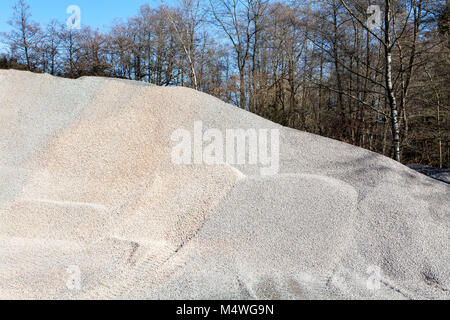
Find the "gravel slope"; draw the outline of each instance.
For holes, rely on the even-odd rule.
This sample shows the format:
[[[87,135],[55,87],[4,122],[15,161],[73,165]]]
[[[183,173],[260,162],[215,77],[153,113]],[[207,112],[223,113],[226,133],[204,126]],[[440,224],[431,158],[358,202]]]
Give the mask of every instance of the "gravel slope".
[[[449,267],[450,187],[380,155],[333,140],[286,128],[224,103],[214,97],[188,89],[147,86],[131,81],[91,78],[69,80],[24,72],[0,70],[0,299],[172,298],[307,299],[448,299],[450,286]],[[171,162],[172,132],[180,128],[191,129],[197,120],[202,120],[205,128],[280,129],[280,170],[276,176],[261,176],[259,165],[176,165]],[[71,265],[80,270],[81,287],[76,289],[67,286]]]

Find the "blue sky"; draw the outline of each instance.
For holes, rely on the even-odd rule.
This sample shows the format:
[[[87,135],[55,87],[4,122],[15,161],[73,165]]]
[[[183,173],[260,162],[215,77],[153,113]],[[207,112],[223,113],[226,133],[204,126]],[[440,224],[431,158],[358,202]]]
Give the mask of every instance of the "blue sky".
[[[86,25],[103,30],[107,29],[115,18],[125,18],[135,14],[141,5],[148,3],[152,7],[156,7],[162,2],[159,0],[25,0],[30,6],[33,20],[40,22],[39,23],[44,24],[53,19],[58,20],[62,22],[66,21],[69,16],[66,12],[68,5],[78,5],[81,9],[81,17],[82,25]],[[18,0],[0,0],[0,32],[7,32],[10,28],[7,22],[12,17],[12,7]],[[165,0],[165,3],[171,5],[175,3],[175,0]]]

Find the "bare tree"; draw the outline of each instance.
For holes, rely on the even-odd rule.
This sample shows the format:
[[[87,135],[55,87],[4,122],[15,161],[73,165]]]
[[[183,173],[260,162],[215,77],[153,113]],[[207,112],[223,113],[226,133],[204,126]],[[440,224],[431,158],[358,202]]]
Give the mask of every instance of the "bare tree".
[[[15,55],[21,57],[26,64],[28,70],[34,70],[33,62],[32,60],[36,58],[36,52],[33,52],[33,48],[37,47],[38,36],[40,31],[39,25],[35,22],[31,20],[30,6],[23,0],[19,0],[13,7],[13,18],[7,22],[12,27],[12,31],[5,35],[6,39]]]
[[[221,0],[215,1],[209,0],[215,22],[226,35],[227,38],[231,41],[236,57],[237,66],[239,74],[239,88],[240,92],[239,105],[242,109],[246,107],[246,95],[245,72],[249,57],[252,39],[255,34],[255,30],[252,30],[252,10],[253,0],[242,1],[238,0]]]
[[[78,76],[79,72],[78,67],[78,62],[80,58],[79,34],[79,30],[70,29],[63,25],[60,32],[61,40],[61,53],[62,59],[61,63],[65,73],[69,78],[73,78]]]
[[[378,36],[375,32],[371,30],[363,20],[354,13],[345,0],[341,0],[341,2],[353,18],[357,20],[363,28],[377,39],[384,49],[385,69],[384,76],[384,89],[389,103],[390,111],[391,128],[392,134],[394,159],[400,162],[400,137],[399,120],[395,93],[393,85],[392,56],[392,51],[397,41],[399,40],[400,36],[393,36],[394,31],[393,26],[395,12],[391,0],[384,0],[384,26],[382,29],[382,37]],[[407,27],[406,22],[400,32],[401,35]]]
[[[185,54],[188,61],[190,71],[190,75],[193,83],[193,87],[198,91],[198,83],[196,69],[196,42],[197,30],[199,27],[202,20],[201,13],[200,0],[178,0],[179,7],[181,11],[178,21],[176,16],[169,10],[167,10],[167,14],[173,26],[177,39]]]
[[[43,59],[43,70],[55,76],[58,68],[58,61],[57,59],[59,55],[59,48],[61,41],[60,32],[61,26],[56,20],[52,20],[47,26],[45,34],[42,39],[42,49],[44,58]]]
[[[108,33],[89,29],[69,30],[54,21],[41,30],[31,19],[28,7],[23,0],[14,7],[13,31],[5,35],[10,54],[0,55],[0,68],[25,69],[73,78],[85,75],[109,76],[144,81],[163,86],[174,85],[189,86],[208,93],[283,125],[337,139],[390,156],[405,163],[419,163],[444,167],[449,167],[450,108],[450,48],[448,44],[448,0],[314,0],[277,2],[273,0],[210,0],[210,21],[205,20],[200,0],[180,0],[177,7],[143,5],[135,15],[114,24]],[[382,7],[382,27],[370,30],[366,24],[368,5],[375,3]]]

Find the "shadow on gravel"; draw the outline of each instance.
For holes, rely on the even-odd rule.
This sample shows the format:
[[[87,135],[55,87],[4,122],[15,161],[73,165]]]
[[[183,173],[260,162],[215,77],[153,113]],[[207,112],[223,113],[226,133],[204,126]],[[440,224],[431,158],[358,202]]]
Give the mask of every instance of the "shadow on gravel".
[[[425,166],[418,164],[410,164],[412,165],[408,165],[408,167],[418,172],[437,180],[441,181],[445,183],[450,184],[450,169],[442,169],[433,167]]]

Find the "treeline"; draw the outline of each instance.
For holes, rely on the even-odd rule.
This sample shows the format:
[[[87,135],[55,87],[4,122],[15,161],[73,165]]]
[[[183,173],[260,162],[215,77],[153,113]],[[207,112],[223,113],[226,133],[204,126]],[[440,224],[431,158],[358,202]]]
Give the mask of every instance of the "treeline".
[[[449,2],[441,0],[310,0],[300,1],[232,0],[180,0],[177,7],[160,6],[154,9],[144,4],[137,14],[123,22],[115,22],[106,34],[85,26],[80,30],[71,30],[63,23],[52,21],[44,27],[34,22],[27,4],[21,0],[14,7],[10,23],[12,31],[2,36],[10,51],[0,58],[0,68],[15,68],[73,78],[90,75],[122,78],[148,82],[163,86],[186,86],[206,92],[283,125],[337,139],[392,157],[405,163],[418,163],[448,168],[450,161],[449,138],[450,65]],[[381,8],[379,25],[368,29],[367,19],[377,24],[375,11],[367,13],[368,6],[376,4]]]

